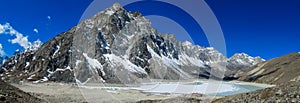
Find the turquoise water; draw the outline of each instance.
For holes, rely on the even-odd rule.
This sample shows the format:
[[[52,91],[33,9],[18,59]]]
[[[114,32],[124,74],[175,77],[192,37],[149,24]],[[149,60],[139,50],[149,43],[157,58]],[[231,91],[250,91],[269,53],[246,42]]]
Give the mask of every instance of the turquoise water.
[[[228,96],[237,94],[249,92],[258,90],[263,89],[265,88],[251,85],[246,85],[236,84],[232,84],[236,87],[240,89],[236,91],[222,92],[224,93],[217,93],[216,96]]]

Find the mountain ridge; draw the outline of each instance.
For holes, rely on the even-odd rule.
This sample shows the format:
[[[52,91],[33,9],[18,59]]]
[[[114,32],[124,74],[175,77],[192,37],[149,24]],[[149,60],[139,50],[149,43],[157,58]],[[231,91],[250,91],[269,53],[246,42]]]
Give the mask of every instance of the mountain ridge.
[[[76,81],[82,83],[94,80],[99,82],[120,83],[135,83],[139,79],[175,79],[208,78],[212,76],[222,79],[219,75],[210,74],[210,70],[221,70],[213,65],[228,62],[228,59],[212,47],[207,47],[195,46],[188,42],[180,42],[175,39],[173,35],[165,35],[160,33],[152,27],[150,21],[137,12],[131,12],[124,9],[121,5],[116,3],[111,7],[100,12],[90,18],[83,21],[66,32],[60,34],[43,45],[37,50],[22,53],[13,57],[0,67],[6,73],[0,77],[10,80],[12,77],[15,80],[28,80],[38,82],[44,82],[49,80],[54,81],[72,82]],[[247,60],[246,65],[237,63],[233,65],[222,65],[228,67],[241,68],[246,69],[257,63],[253,61],[253,57],[246,56],[238,58],[242,60]],[[226,72],[225,76],[230,76],[238,71]],[[17,75],[15,78],[8,75]]]

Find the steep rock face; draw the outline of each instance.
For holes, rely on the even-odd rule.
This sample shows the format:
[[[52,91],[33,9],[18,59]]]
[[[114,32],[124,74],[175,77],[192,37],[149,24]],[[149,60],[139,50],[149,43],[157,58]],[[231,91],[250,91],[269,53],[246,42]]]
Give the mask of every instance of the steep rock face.
[[[18,78],[23,79],[32,80],[36,82],[42,82],[50,80],[55,81],[63,81],[67,82],[74,81],[85,83],[89,81],[95,81],[115,83],[127,83],[138,82],[139,79],[147,79],[151,78],[160,79],[179,79],[202,78],[209,78],[211,75],[210,70],[217,70],[225,71],[226,64],[223,69],[218,64],[225,64],[228,59],[212,47],[206,48],[192,45],[190,42],[180,42],[175,39],[173,34],[164,35],[160,33],[152,27],[150,21],[137,12],[130,12],[121,7],[119,4],[114,4],[113,6],[80,23],[68,31],[60,34],[43,45],[36,51],[30,51],[22,53],[13,57],[0,68],[7,73],[1,75],[4,79]],[[232,62],[233,67],[243,64]],[[245,63],[249,59],[240,59]],[[236,61],[233,58],[228,61]],[[15,77],[11,77],[11,75],[19,75]],[[255,64],[250,62],[249,66]],[[222,78],[222,77],[214,75],[215,77]]]

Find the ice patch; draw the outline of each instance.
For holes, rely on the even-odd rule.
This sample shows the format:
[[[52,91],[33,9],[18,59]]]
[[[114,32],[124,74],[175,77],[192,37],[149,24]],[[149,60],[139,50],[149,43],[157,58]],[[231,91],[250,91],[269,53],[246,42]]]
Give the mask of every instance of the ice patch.
[[[101,70],[103,76],[105,75],[105,71],[104,73],[103,68],[101,64],[102,63],[99,63],[97,59],[93,59],[89,57],[88,57],[86,53],[83,53],[83,55],[86,59],[88,64],[89,64],[90,68],[99,69]]]
[[[31,64],[28,62],[26,62],[26,64],[25,68],[26,68]]]
[[[104,13],[108,15],[113,15],[115,12],[111,10],[108,10]]]
[[[28,80],[32,80],[34,76],[35,77],[37,75],[34,74],[32,75],[31,76],[26,79]]]
[[[187,56],[188,55],[182,54],[184,55],[179,55],[180,61],[179,59],[180,63],[188,65],[194,65],[200,67],[205,67],[203,61],[199,59]]]
[[[212,84],[207,82],[204,82],[200,85],[189,85],[182,83],[158,83],[154,85],[144,85],[138,88],[144,92],[153,93],[165,93],[182,94],[198,93],[203,94],[209,94],[222,93],[234,91],[240,90],[235,86],[230,84],[219,84],[215,83],[217,89],[215,90],[209,90],[209,86],[213,86]]]
[[[96,59],[93,59],[89,57],[86,53],[83,53],[84,58],[85,56],[86,62],[88,65],[91,72],[95,74],[96,72],[97,74],[99,69],[102,74],[102,76],[105,76],[105,71],[104,73],[103,67],[100,62]],[[102,82],[104,82],[106,81],[102,78],[100,78]],[[76,63],[76,67],[78,63],[79,63],[81,62],[77,60]],[[88,82],[88,81],[89,80],[85,81]],[[81,83],[79,80],[78,83],[80,82]]]
[[[51,56],[53,57],[57,54],[60,49],[60,46],[58,45],[57,44],[56,49],[53,55]]]
[[[170,68],[174,69],[174,73],[175,72],[179,74],[183,74],[181,75],[186,78],[191,78],[189,74],[185,72],[179,67],[180,63],[177,59],[171,59],[167,57],[163,56],[159,56],[151,47],[147,45],[147,49],[153,57],[155,57],[159,59],[161,59],[161,61],[159,61],[163,64],[161,65],[165,65]]]
[[[62,71],[66,71],[67,70],[72,71],[69,65],[68,67],[67,67],[64,69],[57,68],[55,71],[55,72]]]
[[[58,72],[62,71],[62,72],[67,70],[72,71],[73,71],[70,67],[69,65],[68,67],[67,67],[64,69],[57,68],[55,71],[50,71],[50,69],[47,69],[47,73],[50,73],[46,76],[49,78],[55,73]]]
[[[45,78],[32,82],[35,83],[41,83],[49,81],[48,80],[48,78],[47,77],[43,77]]]
[[[122,66],[127,68],[124,68],[130,71],[130,72],[134,72],[146,74],[148,73],[142,68],[135,65],[128,60],[117,56],[113,54],[106,54],[104,55],[111,63],[115,63],[112,65],[116,67],[119,65],[124,65]]]

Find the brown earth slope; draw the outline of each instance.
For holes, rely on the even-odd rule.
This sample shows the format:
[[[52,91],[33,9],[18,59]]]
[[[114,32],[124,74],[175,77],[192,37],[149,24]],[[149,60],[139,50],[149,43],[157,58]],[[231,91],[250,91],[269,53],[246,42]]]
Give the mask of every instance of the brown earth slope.
[[[19,89],[9,84],[4,82],[1,79],[0,82],[0,103],[39,103],[43,102],[43,101]]]
[[[296,82],[300,81],[300,53],[293,53],[277,58],[267,61],[256,66],[250,71],[243,74],[242,73],[241,77],[238,79],[242,81],[253,82],[270,84],[284,84],[290,82]]]
[[[280,85],[275,87],[267,88],[262,90],[254,91],[252,92],[239,94],[231,96],[228,96],[214,101],[213,103],[299,103],[300,101],[300,83],[298,82],[294,82],[283,85]]]

